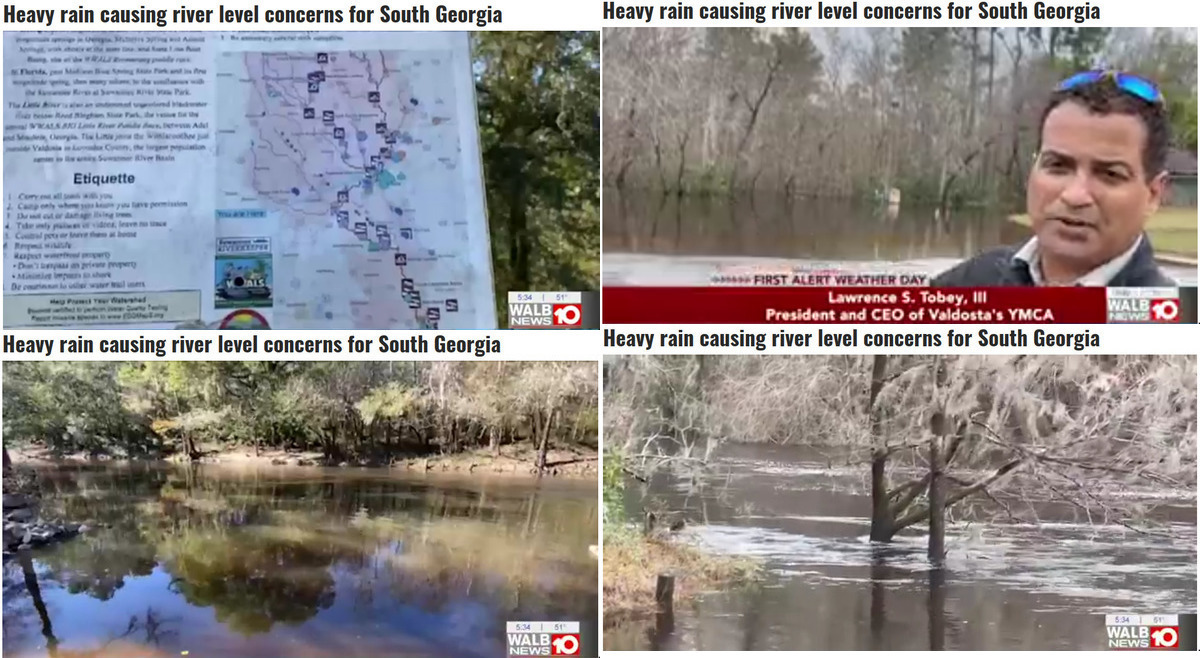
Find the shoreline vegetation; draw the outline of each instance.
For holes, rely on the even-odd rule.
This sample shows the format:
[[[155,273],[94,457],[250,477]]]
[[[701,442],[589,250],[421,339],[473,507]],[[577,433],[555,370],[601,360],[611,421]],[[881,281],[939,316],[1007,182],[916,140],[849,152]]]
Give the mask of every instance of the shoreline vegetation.
[[[656,528],[650,514],[640,530],[628,522],[625,504],[626,477],[629,472],[624,454],[618,450],[607,450],[603,465],[603,597],[604,605],[603,626],[608,629],[629,621],[642,621],[653,618],[660,608],[656,599],[657,580],[660,575],[674,576],[671,605],[687,602],[700,593],[718,588],[751,584],[760,578],[762,565],[756,560],[712,553],[686,542],[675,535],[676,527],[665,523]]]
[[[5,558],[9,552],[69,539],[80,531],[73,519],[43,519],[39,512],[41,494],[36,471],[26,465],[47,464],[178,463],[295,467],[390,467],[393,473],[457,473],[469,477],[511,476],[596,478],[599,458],[596,364],[592,362],[242,362],[12,362],[4,364],[4,486],[5,498]]]
[[[756,560],[713,554],[681,541],[660,536],[646,536],[633,530],[613,528],[606,523],[603,554],[604,570],[603,596],[604,604],[604,625],[606,629],[634,620],[644,620],[653,616],[657,610],[656,591],[657,578],[661,573],[674,576],[674,604],[685,603],[701,593],[719,588],[752,584],[761,576],[761,566]]]
[[[5,448],[20,461],[162,461],[199,463],[258,462],[274,465],[388,467],[449,471],[521,473],[552,475],[594,472],[599,450],[595,363],[583,362],[515,363],[191,362],[35,363],[17,362],[4,364]]]
[[[485,448],[453,454],[400,458],[387,462],[371,460],[339,461],[325,458],[319,451],[262,450],[255,454],[254,448],[245,446],[200,448],[202,456],[194,461],[181,454],[131,458],[107,455],[91,456],[81,452],[57,455],[44,448],[27,447],[8,450],[12,463],[19,466],[45,466],[107,464],[179,464],[188,463],[251,467],[270,466],[330,468],[388,468],[403,472],[466,473],[491,476],[537,477],[537,450],[531,446],[504,446],[498,455]],[[595,448],[575,447],[570,449],[549,449],[546,454],[546,467],[541,476],[574,479],[594,478],[598,475],[599,455]]]
[[[1002,208],[1024,204],[1026,182],[1039,139],[1038,118],[1052,89],[1069,75],[1100,66],[1149,74],[1164,94],[1175,149],[1196,154],[1196,35],[1166,28],[1150,30],[1054,27],[977,29],[931,28],[776,30],[770,33],[716,28],[645,29],[615,28],[604,30],[602,127],[604,185],[622,189],[653,188],[675,196],[727,196],[771,190],[793,199],[817,197],[887,201],[893,189],[901,191],[905,207],[914,203],[944,210],[980,206]],[[1182,166],[1177,172],[1185,181],[1193,174]]]

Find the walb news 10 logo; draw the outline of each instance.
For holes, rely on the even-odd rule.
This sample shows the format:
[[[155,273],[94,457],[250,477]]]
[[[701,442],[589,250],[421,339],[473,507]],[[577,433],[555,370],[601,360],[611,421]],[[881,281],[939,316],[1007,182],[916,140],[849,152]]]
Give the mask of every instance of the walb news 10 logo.
[[[589,305],[585,303],[584,293],[578,292],[510,292],[508,300],[509,329],[547,328],[552,329],[574,329],[585,328],[585,313]]]
[[[1177,323],[1181,321],[1181,309],[1178,288],[1107,288],[1107,323]]]
[[[1137,649],[1180,650],[1180,638],[1179,615],[1154,615],[1108,614],[1106,618],[1106,627],[1109,649]]]
[[[507,658],[518,656],[577,656],[581,654],[580,637],[580,625],[579,621],[561,622],[511,622],[507,623]]]

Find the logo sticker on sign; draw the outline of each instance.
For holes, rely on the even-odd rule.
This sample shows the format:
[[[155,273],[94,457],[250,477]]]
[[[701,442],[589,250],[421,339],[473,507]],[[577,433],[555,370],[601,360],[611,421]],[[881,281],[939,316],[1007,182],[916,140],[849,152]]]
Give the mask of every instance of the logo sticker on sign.
[[[562,622],[535,622],[527,621],[515,622],[509,621],[507,625],[507,658],[518,656],[580,656],[580,625],[578,621]]]

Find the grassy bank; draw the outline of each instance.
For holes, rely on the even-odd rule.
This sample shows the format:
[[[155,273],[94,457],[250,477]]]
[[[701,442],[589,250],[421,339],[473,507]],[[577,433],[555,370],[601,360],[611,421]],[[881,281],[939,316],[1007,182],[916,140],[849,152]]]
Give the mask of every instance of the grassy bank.
[[[604,535],[603,564],[604,621],[606,628],[625,620],[645,617],[655,612],[655,588],[658,574],[670,573],[675,576],[674,600],[677,605],[701,592],[755,580],[760,575],[760,564],[751,560],[710,554],[680,542],[644,536],[629,530],[606,527]]]
[[[1194,260],[1197,258],[1197,208],[1163,208],[1148,220],[1146,231],[1156,252],[1165,255],[1182,257]],[[1011,215],[1010,220],[1023,226],[1029,227],[1031,222],[1027,214]]]

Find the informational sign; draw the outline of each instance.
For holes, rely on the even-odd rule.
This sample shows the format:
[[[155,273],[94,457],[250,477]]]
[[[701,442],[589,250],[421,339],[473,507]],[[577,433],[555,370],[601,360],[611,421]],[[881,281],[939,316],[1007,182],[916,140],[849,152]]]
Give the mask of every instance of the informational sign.
[[[6,32],[4,36],[4,328],[222,328],[249,322],[257,329],[493,329],[496,319],[470,47],[467,32],[128,32]]]

